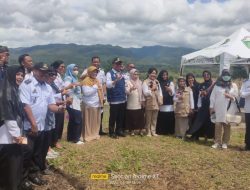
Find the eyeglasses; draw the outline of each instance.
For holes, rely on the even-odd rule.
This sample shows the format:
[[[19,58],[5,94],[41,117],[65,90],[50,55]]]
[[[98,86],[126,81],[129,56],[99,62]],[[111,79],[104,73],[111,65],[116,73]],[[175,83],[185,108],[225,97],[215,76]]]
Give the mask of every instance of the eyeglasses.
[[[49,78],[50,77],[54,77],[58,75],[55,73],[48,73]]]

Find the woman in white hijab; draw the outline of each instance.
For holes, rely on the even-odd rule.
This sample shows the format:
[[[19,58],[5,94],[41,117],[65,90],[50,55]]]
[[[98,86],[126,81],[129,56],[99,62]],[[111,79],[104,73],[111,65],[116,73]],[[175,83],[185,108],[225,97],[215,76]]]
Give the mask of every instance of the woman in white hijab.
[[[131,69],[129,75],[130,73],[130,79],[126,81],[126,89],[127,99],[126,118],[126,129],[130,131],[132,136],[133,134],[134,136],[134,130],[139,130],[139,134],[142,135],[142,130],[144,126],[144,113],[143,111],[144,99],[142,91],[142,82],[139,78],[139,72],[135,69]]]

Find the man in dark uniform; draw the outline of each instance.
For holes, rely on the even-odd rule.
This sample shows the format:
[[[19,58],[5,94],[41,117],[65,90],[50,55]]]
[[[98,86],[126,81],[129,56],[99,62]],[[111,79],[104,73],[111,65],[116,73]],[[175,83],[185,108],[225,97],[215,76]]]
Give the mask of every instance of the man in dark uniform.
[[[109,134],[111,138],[117,138],[117,136],[124,137],[126,136],[124,132],[124,119],[126,107],[126,102],[125,83],[125,79],[122,73],[121,72],[123,65],[122,66],[122,62],[118,57],[113,60],[112,64],[112,68],[109,72],[108,71],[106,76],[107,94],[107,98],[110,105],[109,129]]]

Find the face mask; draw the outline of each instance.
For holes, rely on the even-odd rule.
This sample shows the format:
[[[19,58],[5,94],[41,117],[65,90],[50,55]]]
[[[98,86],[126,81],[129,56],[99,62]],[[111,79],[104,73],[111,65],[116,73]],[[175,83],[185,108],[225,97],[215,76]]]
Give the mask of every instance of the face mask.
[[[73,73],[76,77],[79,73],[79,71],[73,71]]]
[[[223,81],[227,82],[231,80],[231,76],[222,76]]]

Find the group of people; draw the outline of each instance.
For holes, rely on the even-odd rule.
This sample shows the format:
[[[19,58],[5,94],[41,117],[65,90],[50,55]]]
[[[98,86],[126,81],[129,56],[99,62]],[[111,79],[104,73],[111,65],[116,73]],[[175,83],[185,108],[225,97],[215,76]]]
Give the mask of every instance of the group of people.
[[[62,136],[66,109],[68,114],[67,135],[67,141],[80,145],[90,141],[99,139],[105,133],[102,126],[103,110],[104,103],[108,101],[110,110],[108,132],[110,137],[115,139],[129,135],[137,135],[152,137],[160,135],[173,135],[178,138],[184,139],[189,138],[197,140],[201,137],[216,139],[212,148],[221,148],[226,149],[230,139],[230,125],[225,117],[229,113],[233,115],[238,111],[237,100],[240,94],[245,100],[246,122],[246,150],[250,150],[250,81],[246,79],[239,94],[237,84],[232,82],[229,70],[223,70],[217,80],[213,81],[210,71],[203,71],[204,82],[198,83],[192,73],[187,73],[186,78],[178,77],[176,85],[171,81],[167,70],[161,70],[158,75],[157,68],[150,68],[147,73],[147,77],[143,82],[140,78],[140,74],[133,63],[128,63],[126,72],[122,61],[117,56],[112,62],[112,69],[106,73],[100,67],[101,62],[98,56],[92,57],[91,64],[79,75],[79,66],[73,63],[66,66],[63,61],[57,60],[50,65],[40,62],[33,65],[32,58],[29,54],[22,54],[18,59],[20,66],[8,66],[9,51],[6,46],[0,46],[0,184],[0,188],[11,190],[16,189],[33,189],[33,184],[42,185],[47,182],[40,177],[49,173],[47,167],[46,158],[55,158],[60,154],[53,150],[52,147],[61,148],[60,140]],[[215,119],[211,123],[211,115],[215,115]]]

